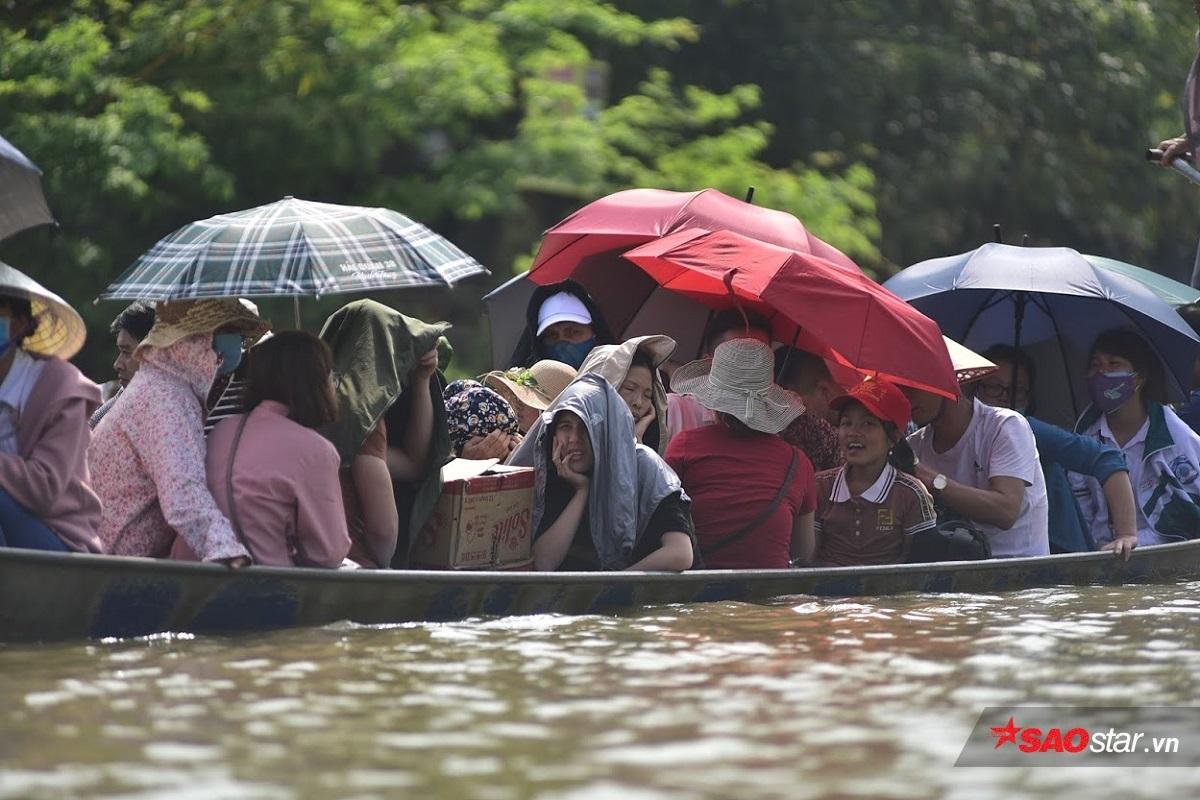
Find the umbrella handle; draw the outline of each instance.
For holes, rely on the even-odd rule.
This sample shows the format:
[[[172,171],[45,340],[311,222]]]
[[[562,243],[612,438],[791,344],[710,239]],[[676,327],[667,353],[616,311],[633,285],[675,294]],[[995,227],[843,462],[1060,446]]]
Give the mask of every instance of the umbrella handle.
[[[1200,170],[1197,170],[1185,157],[1178,157],[1171,162],[1170,167],[1194,183],[1200,184]],[[1162,149],[1147,149],[1145,156],[1146,160],[1151,162],[1160,161],[1163,154]]]
[[[741,315],[746,332],[749,333],[750,329],[749,319],[733,288],[733,281],[736,270],[730,269],[725,272],[723,276],[723,282],[735,307]]]

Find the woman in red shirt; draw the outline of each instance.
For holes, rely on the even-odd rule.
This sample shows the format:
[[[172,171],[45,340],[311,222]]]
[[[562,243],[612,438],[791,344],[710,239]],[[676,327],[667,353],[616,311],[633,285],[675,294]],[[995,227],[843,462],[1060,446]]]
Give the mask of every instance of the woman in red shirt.
[[[773,383],[773,353],[767,345],[752,339],[733,339],[718,346],[711,359],[703,359],[678,368],[671,381],[676,392],[691,396],[716,414],[716,424],[684,431],[669,441],[666,458],[693,500],[692,513],[696,535],[706,569],[788,568],[802,541],[812,542],[813,513],[816,505],[813,467],[803,452],[776,436],[805,409],[799,397]]]

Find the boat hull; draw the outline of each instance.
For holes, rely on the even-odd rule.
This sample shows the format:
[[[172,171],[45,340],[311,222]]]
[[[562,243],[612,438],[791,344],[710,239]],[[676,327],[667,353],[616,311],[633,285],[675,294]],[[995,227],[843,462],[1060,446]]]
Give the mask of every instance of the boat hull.
[[[138,636],[162,632],[223,633],[325,624],[343,620],[366,624],[459,620],[470,617],[555,613],[613,613],[638,607],[714,601],[760,601],[793,595],[832,596],[880,596],[911,592],[942,593],[987,593],[1060,585],[1110,585],[1175,582],[1200,577],[1200,540],[1138,549],[1128,563],[1102,552],[1032,558],[929,564],[789,570],[742,570],[677,573],[571,573],[329,570],[258,567],[232,571],[220,566],[149,559],[0,549],[0,643]]]

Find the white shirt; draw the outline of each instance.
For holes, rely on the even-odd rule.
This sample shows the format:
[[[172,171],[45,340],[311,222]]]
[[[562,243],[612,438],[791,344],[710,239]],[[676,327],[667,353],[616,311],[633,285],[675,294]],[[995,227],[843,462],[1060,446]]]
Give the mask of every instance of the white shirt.
[[[34,358],[18,347],[8,373],[0,385],[0,452],[18,455],[17,432],[21,413],[45,366],[45,360]]]
[[[979,489],[988,489],[991,477],[1012,477],[1020,479],[1026,486],[1020,513],[1014,525],[1008,530],[974,521],[988,539],[994,557],[1011,557],[1049,555],[1047,492],[1033,433],[1024,417],[1012,410],[992,407],[974,399],[972,420],[956,444],[942,453],[934,451],[932,426],[927,426],[910,435],[908,441],[920,461],[936,472],[964,485]]]

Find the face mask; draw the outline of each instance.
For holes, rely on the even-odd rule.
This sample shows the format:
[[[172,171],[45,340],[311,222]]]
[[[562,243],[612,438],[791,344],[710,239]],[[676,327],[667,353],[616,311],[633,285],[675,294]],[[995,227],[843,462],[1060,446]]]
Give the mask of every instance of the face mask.
[[[1096,407],[1105,413],[1115,410],[1130,400],[1136,392],[1135,373],[1127,372],[1117,373],[1098,373],[1089,377],[1087,381],[1089,396]]]
[[[581,342],[575,343],[557,342],[546,347],[548,358],[570,365],[575,369],[579,368],[587,356],[595,346],[595,338],[593,337]]]
[[[223,359],[217,370],[217,375],[226,375],[231,373],[239,366],[242,356],[242,345],[243,339],[241,333],[219,333],[214,336],[213,350]]]
[[[16,343],[10,338],[10,319],[7,317],[0,317],[0,358],[4,357]]]

